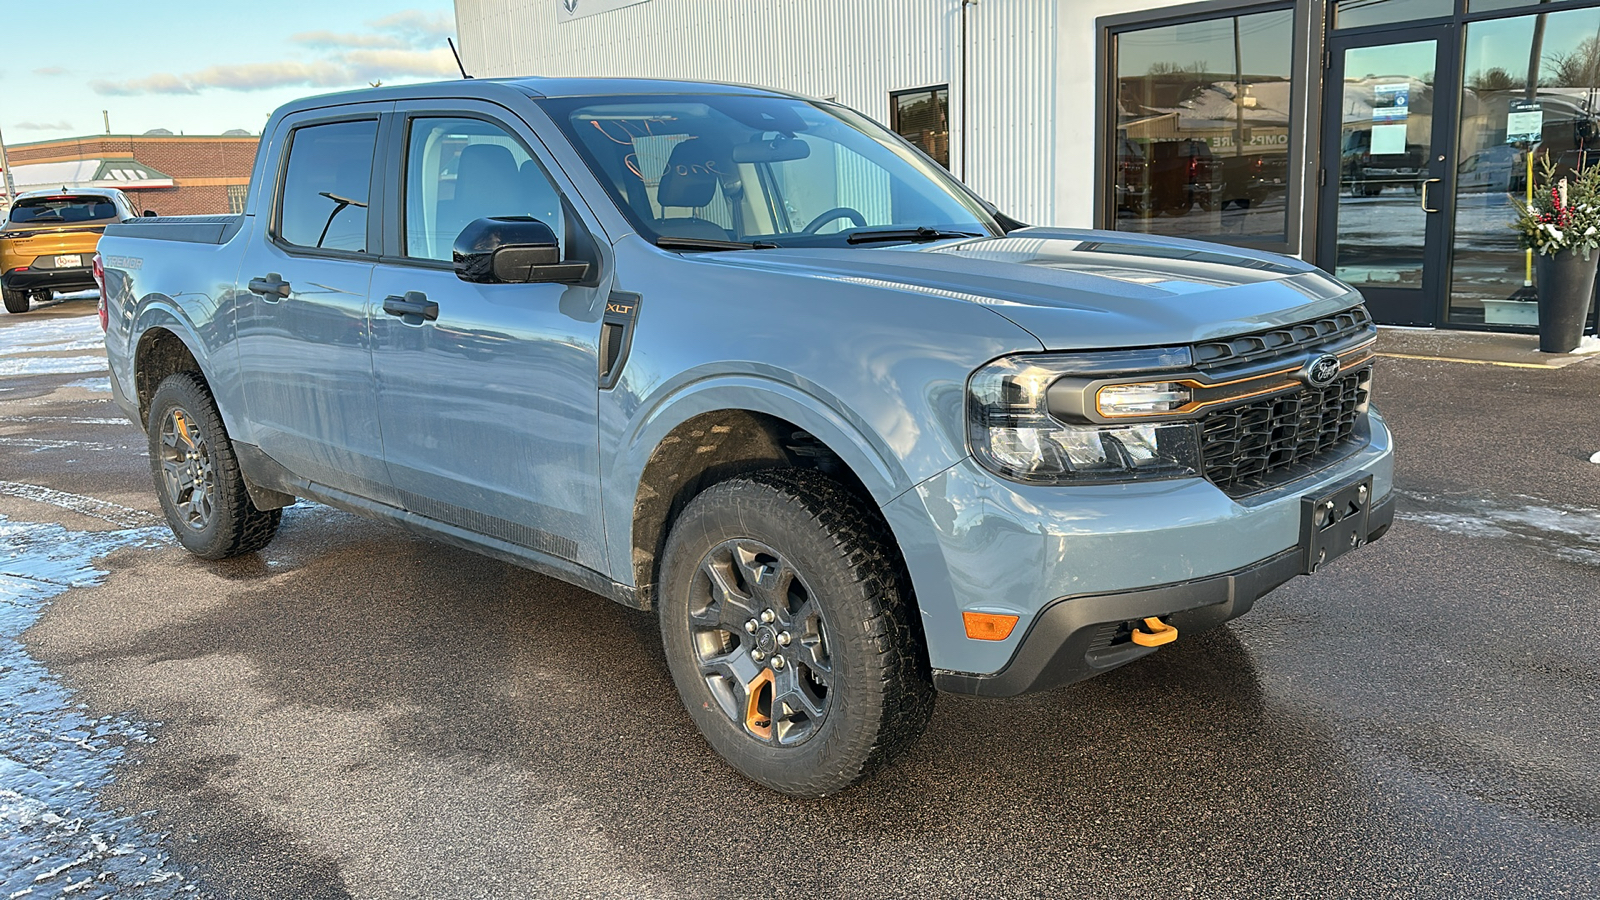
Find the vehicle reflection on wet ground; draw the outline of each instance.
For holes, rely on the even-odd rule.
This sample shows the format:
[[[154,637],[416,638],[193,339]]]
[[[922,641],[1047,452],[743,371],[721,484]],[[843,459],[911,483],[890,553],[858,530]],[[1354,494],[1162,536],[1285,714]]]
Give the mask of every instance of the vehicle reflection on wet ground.
[[[1123,896],[1583,897],[1600,877],[1600,754],[1592,722],[1596,671],[1594,523],[1600,522],[1600,436],[1576,426],[1571,398],[1600,396],[1600,363],[1546,371],[1382,358],[1377,393],[1400,444],[1400,519],[1385,540],[1272,594],[1232,626],[1180,640],[1145,660],[1066,690],[1000,702],[944,697],[924,740],[901,762],[850,793],[820,801],[792,801],[742,782],[707,749],[680,708],[661,658],[655,620],[546,578],[312,504],[289,509],[281,535],[263,554],[206,564],[163,542],[111,550],[102,585],[56,594],[25,649],[74,687],[54,708],[155,736],[131,746],[96,802],[116,816],[154,811],[139,827],[201,893],[243,897],[536,896],[540,897]],[[141,438],[132,426],[89,423],[115,414],[83,373],[9,377],[0,396],[0,437],[30,437],[39,448],[6,447],[0,509],[10,523],[37,522],[75,553],[106,553],[88,534],[134,534],[118,509],[154,512]],[[16,323],[0,320],[2,349]]]

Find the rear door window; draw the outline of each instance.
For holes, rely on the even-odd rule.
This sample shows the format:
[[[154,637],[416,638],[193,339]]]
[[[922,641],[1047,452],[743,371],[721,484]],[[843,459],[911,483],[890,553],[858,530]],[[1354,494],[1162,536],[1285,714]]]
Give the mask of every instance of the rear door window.
[[[283,242],[300,247],[360,253],[368,252],[368,201],[377,131],[376,119],[304,126],[293,130],[289,146],[288,158],[278,202],[277,237]]]
[[[66,224],[95,221],[115,220],[120,218],[115,204],[110,198],[101,196],[58,196],[43,198],[20,199],[10,212],[10,223],[15,224]]]

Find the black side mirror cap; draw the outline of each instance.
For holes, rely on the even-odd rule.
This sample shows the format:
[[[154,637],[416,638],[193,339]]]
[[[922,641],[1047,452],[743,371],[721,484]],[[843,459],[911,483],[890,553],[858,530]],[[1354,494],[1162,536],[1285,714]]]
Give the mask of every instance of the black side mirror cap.
[[[463,229],[453,247],[454,270],[461,280],[476,283],[577,283],[586,276],[589,264],[582,262],[562,262],[559,242],[548,224],[534,217],[488,217],[475,220]]]
[[[147,209],[142,212],[141,217],[158,217],[159,215],[156,211]]]

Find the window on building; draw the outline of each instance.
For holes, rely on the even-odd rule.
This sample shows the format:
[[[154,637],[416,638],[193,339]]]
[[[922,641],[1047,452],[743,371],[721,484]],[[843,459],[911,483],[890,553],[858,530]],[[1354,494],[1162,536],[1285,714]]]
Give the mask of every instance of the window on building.
[[[489,121],[464,118],[418,118],[411,123],[405,185],[405,228],[407,256],[450,261],[454,242],[464,228],[477,219],[487,217],[532,216],[545,221],[556,235],[563,234],[561,199],[549,177],[517,138]]]
[[[1454,12],[1455,0],[1335,0],[1334,28],[1351,28],[1392,23],[1420,19],[1450,16]]]
[[[228,185],[226,187],[229,210],[229,214],[242,214],[245,209],[248,185]]]
[[[949,91],[946,85],[892,93],[890,97],[891,111],[891,129],[916,145],[941,165],[949,170]]]
[[[1533,296],[1524,286],[1525,281],[1537,282],[1537,267],[1508,224],[1539,182],[1546,162],[1562,177],[1600,162],[1600,115],[1595,98],[1600,95],[1600,8],[1582,8],[1473,22],[1466,25],[1455,184],[1455,217],[1450,274],[1449,321],[1465,325],[1536,325],[1533,305],[1508,302]]]
[[[1290,187],[1297,177],[1290,163],[1291,136],[1299,122],[1293,80],[1294,10],[1286,8],[1150,27],[1131,26],[1111,33],[1114,74],[1111,133],[1101,141],[1105,178],[1102,188],[1107,226],[1119,230],[1227,241],[1274,244],[1288,241]]]
[[[278,239],[302,247],[353,252],[367,252],[367,206],[377,127],[375,119],[300,127],[293,132],[278,207]]]

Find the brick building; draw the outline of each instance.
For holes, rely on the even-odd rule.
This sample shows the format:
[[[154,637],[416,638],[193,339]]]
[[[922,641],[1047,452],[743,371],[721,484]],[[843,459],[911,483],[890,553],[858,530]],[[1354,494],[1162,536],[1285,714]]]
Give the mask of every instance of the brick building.
[[[149,209],[163,215],[216,214],[241,211],[259,138],[249,134],[205,136],[148,134],[144,135],[96,135],[12,146],[7,150],[18,192],[61,186],[94,186],[119,188],[127,192],[137,210]]]

